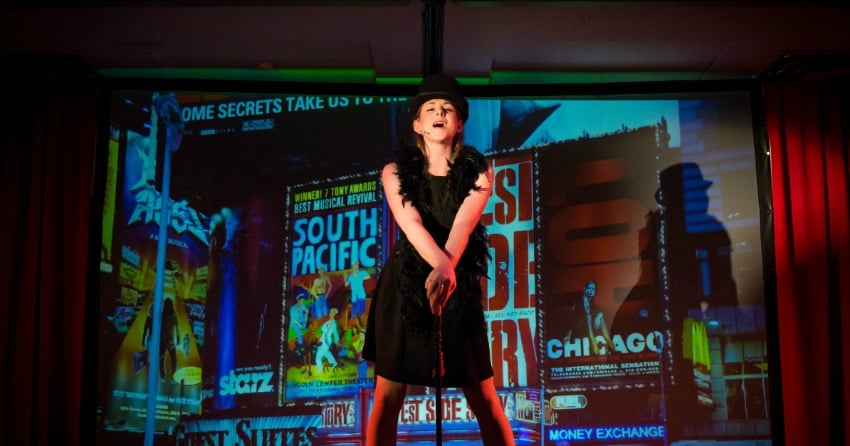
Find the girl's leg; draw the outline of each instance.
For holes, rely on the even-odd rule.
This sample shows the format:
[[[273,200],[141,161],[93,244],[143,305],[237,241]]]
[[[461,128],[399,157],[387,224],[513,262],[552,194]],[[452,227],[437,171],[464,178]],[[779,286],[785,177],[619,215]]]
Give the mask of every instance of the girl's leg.
[[[391,446],[396,445],[398,422],[399,415],[406,393],[407,388],[405,384],[389,380],[380,376],[376,376],[374,399],[366,431],[366,446]]]
[[[464,387],[463,390],[469,405],[475,414],[480,428],[484,446],[511,446],[515,444],[511,427],[505,415],[492,378],[480,382],[478,386]]]

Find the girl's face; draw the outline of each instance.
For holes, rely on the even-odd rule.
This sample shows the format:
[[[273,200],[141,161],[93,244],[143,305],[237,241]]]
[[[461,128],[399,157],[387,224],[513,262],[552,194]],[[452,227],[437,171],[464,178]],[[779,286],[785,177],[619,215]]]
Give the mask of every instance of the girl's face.
[[[463,123],[456,108],[450,101],[443,99],[432,99],[422,104],[419,110],[417,117],[413,122],[413,128],[415,132],[423,136],[426,140],[431,139],[440,141],[451,140],[463,130]]]

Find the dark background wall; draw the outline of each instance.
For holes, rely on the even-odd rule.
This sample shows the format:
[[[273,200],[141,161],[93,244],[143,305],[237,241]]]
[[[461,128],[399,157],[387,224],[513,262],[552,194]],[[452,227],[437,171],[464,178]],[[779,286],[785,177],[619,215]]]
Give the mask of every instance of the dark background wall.
[[[850,29],[846,25],[850,10],[839,1],[546,1],[404,0],[306,1],[302,0],[198,1],[36,1],[0,8],[0,53],[67,54],[80,56],[94,68],[109,73],[155,76],[172,75],[209,75],[205,69],[218,68],[214,75],[241,78],[280,76],[310,80],[333,80],[343,75],[358,81],[421,75],[426,57],[440,60],[444,72],[459,76],[476,77],[490,83],[573,81],[585,82],[753,77],[766,71],[787,55],[828,55],[850,53]],[[422,49],[438,38],[439,53],[428,54]],[[304,68],[325,70],[322,74],[295,71]],[[442,13],[426,17],[435,7]]]

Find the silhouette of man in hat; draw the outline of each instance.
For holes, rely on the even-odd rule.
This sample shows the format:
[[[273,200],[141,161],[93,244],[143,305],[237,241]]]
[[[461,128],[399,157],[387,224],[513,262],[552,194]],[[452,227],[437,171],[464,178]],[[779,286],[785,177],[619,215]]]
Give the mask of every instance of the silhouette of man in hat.
[[[695,365],[691,358],[693,353],[684,350],[694,342],[683,329],[688,321],[702,321],[706,311],[710,308],[734,306],[738,304],[737,287],[732,274],[731,257],[732,247],[730,238],[722,223],[709,213],[709,189],[713,183],[703,177],[702,170],[696,163],[686,162],[665,168],[659,175],[659,187],[654,197],[662,207],[650,214],[649,223],[656,239],[650,244],[657,254],[657,279],[663,306],[668,309],[669,319],[665,321],[670,333],[669,345],[672,374],[669,378],[670,390],[667,394],[666,412],[673,437],[681,434],[676,432],[685,424],[707,417],[714,406],[700,403],[695,382]]]

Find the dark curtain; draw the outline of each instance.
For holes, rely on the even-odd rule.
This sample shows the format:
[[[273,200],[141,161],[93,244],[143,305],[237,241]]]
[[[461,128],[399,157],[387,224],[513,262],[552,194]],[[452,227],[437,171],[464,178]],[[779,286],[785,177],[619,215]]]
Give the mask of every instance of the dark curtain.
[[[792,58],[783,62],[777,70],[766,78],[764,85],[766,120],[771,159],[778,329],[786,445],[829,445],[850,444],[848,408],[850,404],[848,380],[850,376],[850,256],[848,201],[850,164],[848,150],[850,143],[850,60],[809,60]]]
[[[0,133],[3,142],[0,169],[0,193],[3,212],[0,222],[0,292],[2,296],[0,346],[0,418],[0,445],[80,445],[81,420],[94,419],[93,412],[81,413],[81,401],[92,396],[84,394],[85,373],[94,373],[94,364],[84,364],[84,346],[88,242],[96,140],[96,79],[91,71],[74,59],[7,56],[0,65],[5,78]]]

